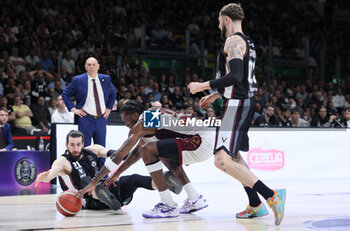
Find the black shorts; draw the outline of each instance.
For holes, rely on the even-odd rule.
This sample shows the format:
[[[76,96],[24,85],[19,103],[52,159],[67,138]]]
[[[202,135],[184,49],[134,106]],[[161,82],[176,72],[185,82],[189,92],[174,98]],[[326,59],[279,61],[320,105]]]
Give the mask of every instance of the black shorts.
[[[214,154],[220,150],[225,150],[225,152],[234,158],[237,158],[237,154],[239,150],[244,151],[249,151],[249,141],[248,132],[250,124],[254,114],[255,102],[253,97],[249,99],[232,99],[228,100],[225,106],[224,112],[221,119],[221,126],[217,128],[216,135],[214,150]]]

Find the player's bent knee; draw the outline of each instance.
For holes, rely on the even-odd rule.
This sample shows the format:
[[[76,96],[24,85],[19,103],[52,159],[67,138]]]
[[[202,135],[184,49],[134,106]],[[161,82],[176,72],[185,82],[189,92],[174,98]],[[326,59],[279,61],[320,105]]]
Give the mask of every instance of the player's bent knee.
[[[158,156],[158,155],[155,144],[153,143],[149,143],[145,145],[138,149],[139,154],[143,157],[142,158],[144,161],[150,159],[150,158],[153,159],[153,157]]]
[[[228,155],[227,154],[224,150],[221,150],[217,152],[214,157],[214,165],[221,170],[224,170],[225,168],[225,163],[227,160]]]

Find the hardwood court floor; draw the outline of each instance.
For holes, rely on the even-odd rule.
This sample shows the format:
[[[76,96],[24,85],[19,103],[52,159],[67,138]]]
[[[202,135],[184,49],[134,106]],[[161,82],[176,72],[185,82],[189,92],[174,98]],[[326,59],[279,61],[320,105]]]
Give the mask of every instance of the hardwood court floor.
[[[209,203],[209,207],[199,212],[170,219],[143,219],[141,213],[151,208],[158,202],[159,198],[157,191],[148,191],[141,189],[137,191],[131,204],[117,212],[109,210],[100,211],[82,210],[76,217],[64,217],[56,211],[55,204],[56,194],[44,195],[10,196],[0,197],[0,230],[51,230],[55,229],[74,230],[107,230],[130,231],[147,231],[204,230],[217,231],[221,230],[266,231],[295,231],[304,230],[331,231],[350,230],[350,179],[321,179],[312,181],[300,180],[276,181],[267,181],[266,183],[277,188],[283,187],[287,188],[287,194],[285,214],[282,224],[278,227],[274,225],[274,220],[271,209],[269,215],[262,218],[250,220],[239,220],[234,217],[235,213],[245,208],[247,201],[246,197],[241,186],[236,182],[201,184],[195,184],[196,188],[204,195]],[[182,192],[179,196],[172,194],[181,207],[186,194]]]

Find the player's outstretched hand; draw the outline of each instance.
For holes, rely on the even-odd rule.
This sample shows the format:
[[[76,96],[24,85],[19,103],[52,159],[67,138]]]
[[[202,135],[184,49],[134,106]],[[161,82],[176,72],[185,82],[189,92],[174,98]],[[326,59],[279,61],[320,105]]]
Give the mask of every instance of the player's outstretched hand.
[[[35,189],[39,184],[41,182],[48,182],[47,180],[48,174],[49,176],[49,171],[45,171],[45,172],[40,173],[37,177],[35,184]]]
[[[106,179],[104,183],[105,187],[109,187],[112,183],[115,187],[117,186],[115,182],[119,179],[119,175],[118,175],[114,173],[115,174],[113,174]]]
[[[77,196],[81,197],[79,198],[84,198],[82,197],[86,194],[84,193],[88,193],[88,195],[91,195],[94,190],[96,186],[96,182],[95,184],[92,180],[86,187],[78,191]]]

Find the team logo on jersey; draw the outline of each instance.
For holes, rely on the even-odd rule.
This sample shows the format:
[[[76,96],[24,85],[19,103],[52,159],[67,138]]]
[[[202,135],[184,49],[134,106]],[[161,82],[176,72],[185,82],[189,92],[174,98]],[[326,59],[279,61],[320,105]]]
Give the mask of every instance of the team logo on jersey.
[[[36,167],[33,161],[27,158],[22,158],[16,163],[15,168],[15,178],[18,183],[24,186],[27,186],[33,183],[36,177],[37,171]]]
[[[143,112],[143,119],[144,117],[143,123],[143,127],[148,128],[160,128],[161,126],[161,113],[159,109],[155,110],[147,110]]]

